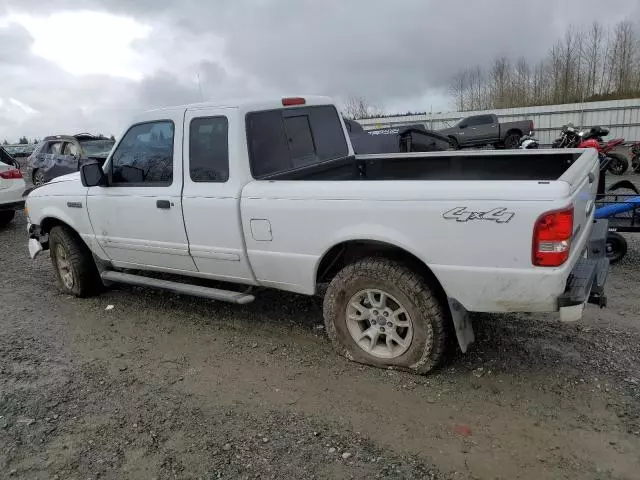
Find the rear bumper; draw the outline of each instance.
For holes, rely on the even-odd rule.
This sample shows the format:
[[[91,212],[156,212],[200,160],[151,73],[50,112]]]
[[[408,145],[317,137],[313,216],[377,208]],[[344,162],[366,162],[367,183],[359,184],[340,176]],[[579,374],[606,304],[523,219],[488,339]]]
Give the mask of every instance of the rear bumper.
[[[561,312],[563,308],[578,306],[588,302],[602,307],[606,306],[607,298],[604,292],[604,286],[607,279],[609,267],[609,261],[606,257],[606,238],[608,230],[608,220],[595,220],[587,246],[587,254],[576,263],[567,281],[565,291],[558,299],[558,306]]]

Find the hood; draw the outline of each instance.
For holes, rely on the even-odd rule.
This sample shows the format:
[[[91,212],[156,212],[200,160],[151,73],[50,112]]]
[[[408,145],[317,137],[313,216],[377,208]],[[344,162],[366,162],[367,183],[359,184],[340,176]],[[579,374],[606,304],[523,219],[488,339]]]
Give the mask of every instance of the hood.
[[[56,177],[51,180],[44,185],[64,182],[75,181],[79,181],[80,179],[80,172],[74,172],[72,173]]]
[[[74,172],[69,174],[57,177],[39,186],[30,188],[24,193],[30,197],[44,197],[54,195],[82,195],[86,194],[87,188],[82,185],[80,178],[80,172]]]

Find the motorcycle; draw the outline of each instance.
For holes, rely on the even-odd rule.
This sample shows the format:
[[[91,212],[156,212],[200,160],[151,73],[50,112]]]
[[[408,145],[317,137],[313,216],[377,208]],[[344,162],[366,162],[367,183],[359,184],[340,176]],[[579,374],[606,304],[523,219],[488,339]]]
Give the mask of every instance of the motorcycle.
[[[538,140],[534,137],[533,136],[531,131],[528,135],[522,136],[518,144],[518,148],[521,149],[537,149],[539,148],[539,144]]]
[[[632,159],[631,162],[632,170],[637,173],[640,173],[640,142],[637,142],[632,145],[631,150]]]
[[[600,126],[596,126],[591,128],[589,132],[582,135],[583,142],[577,146],[580,148],[589,148],[582,145],[589,140],[596,140],[599,146],[598,150],[599,154],[609,159],[607,169],[609,172],[615,175],[621,175],[625,173],[629,166],[629,162],[625,155],[619,153],[613,152],[614,149],[624,143],[624,138],[619,138],[613,139],[605,143],[603,137],[609,135],[609,130]]]
[[[553,141],[551,147],[554,148],[577,148],[582,139],[583,132],[578,131],[572,123],[568,123],[562,127],[560,137],[559,137]]]
[[[625,173],[629,166],[629,162],[625,156],[619,153],[613,152],[616,147],[624,143],[624,139],[620,138],[613,139],[605,143],[602,138],[609,134],[609,130],[599,126],[592,127],[589,132],[579,131],[570,123],[562,127],[561,134],[552,144],[552,148],[595,148],[601,158],[601,163],[605,164],[608,171],[615,175],[621,175]]]

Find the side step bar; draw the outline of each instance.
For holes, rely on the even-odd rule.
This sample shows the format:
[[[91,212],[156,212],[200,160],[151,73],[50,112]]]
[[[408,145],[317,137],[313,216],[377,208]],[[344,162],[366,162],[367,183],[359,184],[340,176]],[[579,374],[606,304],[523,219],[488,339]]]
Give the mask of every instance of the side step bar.
[[[254,296],[249,294],[212,288],[165,280],[113,271],[102,271],[101,278],[108,281],[133,285],[156,288],[171,291],[177,293],[191,295],[216,300],[239,304],[246,304],[255,300]]]

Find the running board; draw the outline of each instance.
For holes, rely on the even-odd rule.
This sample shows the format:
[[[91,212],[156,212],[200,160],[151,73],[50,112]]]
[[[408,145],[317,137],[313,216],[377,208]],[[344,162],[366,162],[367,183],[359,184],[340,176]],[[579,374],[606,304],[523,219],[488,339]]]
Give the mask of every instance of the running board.
[[[103,271],[101,274],[101,279],[113,282],[139,286],[156,288],[183,294],[191,295],[216,300],[239,304],[246,304],[254,301],[255,296],[244,293],[218,289],[171,281],[113,271]]]

